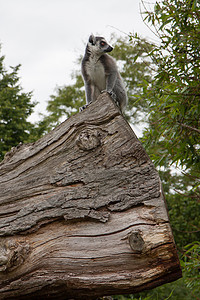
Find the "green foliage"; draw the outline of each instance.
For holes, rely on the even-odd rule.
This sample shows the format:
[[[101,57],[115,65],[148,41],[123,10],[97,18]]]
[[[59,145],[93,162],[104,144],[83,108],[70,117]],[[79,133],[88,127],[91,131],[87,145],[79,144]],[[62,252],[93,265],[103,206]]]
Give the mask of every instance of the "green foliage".
[[[157,68],[156,73],[151,87],[146,94],[150,102],[151,110],[149,117],[150,127],[146,133],[144,140],[148,148],[153,143],[159,144],[159,150],[154,153],[154,161],[159,165],[167,165],[169,162],[178,164],[187,168],[196,165],[200,170],[200,163],[199,140],[200,132],[199,128],[200,122],[199,116],[200,112],[200,58],[199,54],[200,50],[200,33],[199,12],[200,4],[193,0],[182,0],[166,1],[166,0],[161,3],[156,3],[154,12],[146,12],[146,18],[155,27],[156,33],[160,38],[161,44],[155,47],[149,54]]]
[[[200,225],[199,214],[200,210],[199,203],[199,194],[195,190],[195,186],[196,182],[191,174],[193,173],[190,169],[190,177],[182,174],[172,173],[169,168],[164,170],[159,172],[160,176],[163,186],[165,196],[168,206],[169,217],[175,240],[177,246],[179,251],[182,252],[182,248],[186,245],[191,243],[195,240],[200,240]]]
[[[22,92],[22,89],[19,84],[19,79],[17,74],[19,70],[20,66],[12,67],[10,72],[6,71],[3,64],[4,56],[1,56],[0,59],[0,160],[2,160],[6,152],[10,150],[11,147],[15,146],[21,142],[25,143],[32,141],[38,137],[35,126],[26,120],[33,111],[33,109],[36,104],[31,102],[31,93],[26,93]]]
[[[184,281],[187,287],[190,289],[192,294],[194,298],[198,299],[198,298],[200,294],[200,271],[199,273],[200,267],[200,242],[196,241],[186,246],[185,249],[186,250],[181,261],[181,265],[183,269],[184,273]]]

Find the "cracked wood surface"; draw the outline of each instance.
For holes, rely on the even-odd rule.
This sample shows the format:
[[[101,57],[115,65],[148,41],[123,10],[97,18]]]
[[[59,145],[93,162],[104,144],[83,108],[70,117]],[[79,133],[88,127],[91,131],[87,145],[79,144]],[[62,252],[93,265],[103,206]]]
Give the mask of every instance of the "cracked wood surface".
[[[151,161],[129,125],[124,119],[110,97],[105,92],[84,111],[68,119],[48,134],[33,144],[21,145],[11,150],[0,165],[0,299],[47,299],[93,299],[102,295],[132,293],[175,280],[182,276],[159,177]]]

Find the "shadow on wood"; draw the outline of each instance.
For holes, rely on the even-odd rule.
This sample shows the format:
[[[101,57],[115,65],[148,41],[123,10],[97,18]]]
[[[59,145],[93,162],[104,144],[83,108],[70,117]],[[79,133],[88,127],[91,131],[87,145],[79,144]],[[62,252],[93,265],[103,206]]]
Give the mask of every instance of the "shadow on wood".
[[[6,155],[5,159],[0,165],[0,299],[94,299],[102,295],[135,293],[142,290],[151,288],[181,278],[181,272],[178,258],[171,230],[159,176],[144,149],[110,97],[105,92],[84,111],[70,118],[45,136],[33,144],[21,145]]]

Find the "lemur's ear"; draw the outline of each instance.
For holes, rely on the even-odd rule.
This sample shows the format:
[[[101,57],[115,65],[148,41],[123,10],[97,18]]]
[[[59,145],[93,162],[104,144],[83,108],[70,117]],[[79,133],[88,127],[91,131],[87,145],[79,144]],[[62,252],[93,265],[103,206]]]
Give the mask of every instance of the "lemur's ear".
[[[96,41],[96,39],[94,35],[92,33],[89,38],[89,42],[93,45],[95,45]]]

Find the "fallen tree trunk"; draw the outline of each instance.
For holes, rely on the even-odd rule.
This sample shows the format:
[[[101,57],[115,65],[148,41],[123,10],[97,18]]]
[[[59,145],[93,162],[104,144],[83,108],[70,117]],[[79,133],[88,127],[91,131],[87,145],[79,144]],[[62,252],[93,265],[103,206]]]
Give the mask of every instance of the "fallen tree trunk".
[[[70,118],[35,143],[19,146],[8,153],[0,166],[0,299],[94,299],[102,295],[134,293],[178,279],[182,275],[170,226],[159,176],[148,156],[129,125],[124,119],[110,97],[105,92],[84,111]]]

